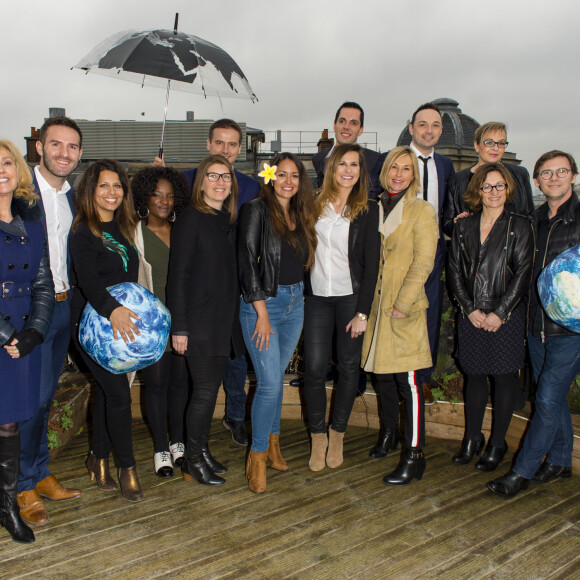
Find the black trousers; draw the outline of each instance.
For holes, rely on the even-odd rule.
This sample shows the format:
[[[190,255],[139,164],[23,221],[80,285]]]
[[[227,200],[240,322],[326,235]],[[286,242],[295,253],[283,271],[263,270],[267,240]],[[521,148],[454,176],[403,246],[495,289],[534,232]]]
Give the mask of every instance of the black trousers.
[[[425,444],[425,422],[423,390],[416,370],[410,372],[387,374],[375,374],[376,380],[375,389],[379,396],[381,415],[385,430],[394,430],[398,424],[399,418],[399,394],[405,402],[405,440],[406,448],[423,448]]]
[[[324,433],[326,429],[326,378],[328,363],[332,353],[333,335],[336,330],[336,358],[338,377],[333,406],[333,414],[330,422],[334,431],[345,433],[356,395],[359,379],[362,339],[362,335],[355,339],[351,338],[351,333],[344,330],[355,315],[358,295],[353,295],[334,297],[307,296],[305,300],[304,335],[305,369],[305,397],[310,428],[312,433]]]
[[[108,372],[95,362],[85,352],[78,341],[78,325],[73,322],[72,329],[73,341],[84,362],[96,381],[96,386],[93,410],[93,453],[99,459],[108,458],[113,447],[116,454],[117,466],[121,468],[129,468],[135,466],[132,442],[132,422],[130,389],[128,379],[126,374],[119,375]]]
[[[193,385],[192,395],[186,411],[186,432],[187,436],[186,447],[186,456],[191,458],[200,457],[202,449],[207,445],[218,392],[224,377],[228,356],[185,356]]]
[[[184,427],[185,411],[189,394],[189,386],[187,366],[185,358],[167,350],[158,362],[143,369],[141,373],[145,381],[145,398],[147,417],[153,434],[154,452],[168,451],[167,424],[169,418],[169,427],[170,441],[173,443],[185,441],[185,431]]]

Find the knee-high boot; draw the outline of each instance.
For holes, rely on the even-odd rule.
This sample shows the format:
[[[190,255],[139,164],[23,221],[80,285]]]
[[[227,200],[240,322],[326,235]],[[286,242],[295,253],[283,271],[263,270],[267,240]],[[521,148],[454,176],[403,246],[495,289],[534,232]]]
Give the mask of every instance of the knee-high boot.
[[[24,543],[30,543],[35,541],[34,533],[24,522],[21,517],[19,508],[17,504],[17,485],[19,469],[20,436],[19,434],[9,437],[0,437],[0,523],[11,535],[14,541]]]

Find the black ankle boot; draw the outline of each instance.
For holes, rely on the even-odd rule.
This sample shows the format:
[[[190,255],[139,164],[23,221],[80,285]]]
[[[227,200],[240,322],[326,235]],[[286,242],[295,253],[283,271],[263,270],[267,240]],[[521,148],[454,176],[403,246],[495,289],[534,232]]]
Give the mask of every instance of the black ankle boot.
[[[25,524],[20,515],[20,511],[17,502],[17,482],[19,470],[19,443],[20,439],[19,434],[9,437],[0,437],[0,523],[10,534],[15,542],[30,543],[35,541],[35,536],[31,529]]]
[[[227,467],[216,460],[215,459],[210,452],[208,446],[204,446],[206,447],[202,447],[202,454],[204,459],[206,463],[210,469],[214,474],[221,474],[227,472]]]
[[[491,442],[489,442],[484,453],[481,456],[478,462],[476,463],[475,468],[480,471],[489,472],[495,470],[500,464],[508,449],[507,442],[504,441],[504,445],[501,447],[495,447],[491,446]]]
[[[466,439],[464,440],[460,449],[453,457],[453,462],[457,464],[469,464],[472,460],[474,455],[479,456],[485,444],[485,438],[482,432],[479,437],[474,439]]]
[[[426,465],[425,457],[421,448],[411,448],[406,450],[397,468],[390,474],[383,478],[383,483],[391,485],[405,485],[411,482],[413,478],[421,481]]]
[[[186,457],[181,467],[184,480],[189,481],[195,480],[204,485],[221,485],[225,483],[225,479],[221,478],[212,471],[202,455],[195,457]]]
[[[390,430],[381,431],[376,445],[371,450],[369,453],[369,458],[381,458],[385,457],[390,449],[395,450],[397,449],[400,438],[400,434],[399,429],[395,428]]]

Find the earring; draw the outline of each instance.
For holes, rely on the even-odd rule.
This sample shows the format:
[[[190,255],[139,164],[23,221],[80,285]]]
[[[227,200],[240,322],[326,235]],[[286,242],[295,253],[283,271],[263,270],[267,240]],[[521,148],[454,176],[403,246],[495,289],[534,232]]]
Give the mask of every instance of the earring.
[[[176,216],[176,214],[174,209],[168,217],[168,221],[172,223],[175,222]]]
[[[142,220],[146,219],[149,215],[149,209],[147,206],[145,215],[142,215],[143,211],[142,213],[141,207],[138,211],[138,217]]]

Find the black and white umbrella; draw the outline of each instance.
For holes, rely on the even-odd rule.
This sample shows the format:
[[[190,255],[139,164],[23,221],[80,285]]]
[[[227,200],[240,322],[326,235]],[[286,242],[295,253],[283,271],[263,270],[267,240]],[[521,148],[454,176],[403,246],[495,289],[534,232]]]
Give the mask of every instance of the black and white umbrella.
[[[219,47],[199,37],[177,31],[178,14],[176,14],[174,30],[122,31],[107,38],[73,67],[89,72],[94,72],[140,84],[142,86],[155,86],[167,89],[160,153],[162,152],[168,100],[170,87],[177,90],[210,96],[249,99],[253,102],[258,100],[242,70],[228,53]]]

